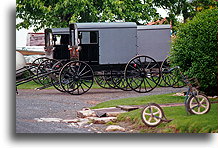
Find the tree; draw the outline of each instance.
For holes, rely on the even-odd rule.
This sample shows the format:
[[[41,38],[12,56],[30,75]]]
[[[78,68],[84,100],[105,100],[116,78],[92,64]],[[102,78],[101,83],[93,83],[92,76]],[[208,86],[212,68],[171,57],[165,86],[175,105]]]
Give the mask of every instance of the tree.
[[[143,2],[140,0],[16,0],[16,17],[22,19],[23,21],[15,26],[17,29],[33,27],[37,30],[47,27],[56,27],[58,28],[63,27],[67,27],[70,22],[94,22],[117,21],[130,21],[135,22],[139,24],[141,20],[148,22],[153,19],[160,16],[156,13],[156,9],[153,6],[152,2],[149,0],[144,0]]]
[[[172,24],[174,27],[174,23],[176,22],[176,16],[178,16],[182,14],[184,18],[185,21],[190,15],[190,13],[192,10],[193,9],[190,3],[186,0],[153,0],[154,5],[158,7],[160,7],[169,11],[169,18],[168,18],[171,22],[172,20]]]
[[[178,33],[173,41],[170,55],[170,59],[172,63],[176,66],[180,66],[183,71],[191,78],[193,77],[199,80],[201,86],[201,90],[208,94],[217,95],[217,84],[218,68],[218,64],[217,57],[218,59],[217,44],[217,32],[218,8],[213,9],[208,9],[198,13],[193,19],[184,24],[178,27]]]
[[[191,17],[194,17],[199,9],[201,10],[211,8],[217,6],[218,6],[218,1],[216,0],[153,0],[153,2],[156,7],[160,7],[169,11],[169,20],[170,22],[171,20],[173,27],[176,21],[177,21],[175,17],[181,15],[183,16],[184,20],[185,23],[187,19]]]
[[[209,8],[217,7],[218,5],[218,1],[216,0],[193,0],[191,4],[195,9],[196,11],[200,11],[206,9],[211,9]]]

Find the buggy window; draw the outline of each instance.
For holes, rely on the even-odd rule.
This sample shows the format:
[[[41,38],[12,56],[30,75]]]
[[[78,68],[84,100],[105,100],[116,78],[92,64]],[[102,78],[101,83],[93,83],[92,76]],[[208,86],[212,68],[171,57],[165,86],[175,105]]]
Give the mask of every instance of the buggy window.
[[[88,32],[84,31],[85,32],[80,32],[79,35],[80,41],[81,39],[81,44],[97,44],[98,42],[98,32],[96,31],[92,31]]]

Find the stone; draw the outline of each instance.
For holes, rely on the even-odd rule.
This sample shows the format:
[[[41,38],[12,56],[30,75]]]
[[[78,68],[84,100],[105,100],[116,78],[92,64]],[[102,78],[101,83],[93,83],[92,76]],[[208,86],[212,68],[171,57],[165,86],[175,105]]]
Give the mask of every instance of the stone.
[[[100,117],[102,118],[94,117],[89,117],[86,119],[89,119],[92,123],[97,124],[104,124],[110,121],[116,121],[117,117]]]
[[[39,118],[34,118],[34,120],[36,120],[38,122],[43,122],[43,120]]]
[[[60,118],[38,118],[40,119],[44,122],[61,122],[63,120]]]
[[[92,117],[96,117],[96,116],[95,112],[89,109],[84,110],[86,109],[79,111],[77,111],[77,117],[81,118]]]
[[[79,126],[78,127],[77,123],[70,123],[70,124],[66,126],[70,127],[74,127],[78,128]]]
[[[92,110],[96,112],[94,113],[98,116],[96,117],[106,117],[113,116],[113,117],[118,115],[120,111],[120,113],[127,112],[122,110],[122,109],[114,107],[110,107],[108,108],[102,108],[98,109],[94,109]]]
[[[90,120],[85,118],[75,118],[77,119],[73,121],[75,122],[72,122],[68,125],[71,126],[79,128],[84,126],[85,125],[89,124]],[[72,120],[71,119],[71,121],[72,121]],[[68,121],[68,123],[69,123],[69,122]]]
[[[117,125],[112,125],[108,126],[105,130],[107,132],[120,131],[125,132],[125,128],[122,127]]]
[[[121,108],[121,109],[126,111],[130,111],[135,110],[140,108],[137,106],[123,105],[119,105],[115,107],[120,108]]]
[[[67,123],[76,123],[80,121],[80,118],[76,118],[74,119],[70,119],[62,120],[62,122]]]
[[[177,94],[173,94],[173,96],[184,96],[184,93],[175,93]]]
[[[81,127],[88,124],[90,122],[89,119],[82,119],[84,120],[80,120],[80,122],[77,122],[77,124],[80,128]]]

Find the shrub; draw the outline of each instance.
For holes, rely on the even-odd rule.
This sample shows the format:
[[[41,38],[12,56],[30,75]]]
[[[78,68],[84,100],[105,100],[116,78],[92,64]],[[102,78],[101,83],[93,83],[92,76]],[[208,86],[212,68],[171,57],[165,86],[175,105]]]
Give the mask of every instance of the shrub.
[[[173,64],[181,67],[182,71],[189,77],[194,77],[198,79],[200,83],[202,91],[209,95],[217,95],[217,74],[218,74],[217,70],[218,65],[217,58],[217,38],[218,10],[216,7],[215,9],[205,10],[199,13],[191,20],[186,23],[182,24],[178,27],[176,36],[173,40],[170,55],[170,59]]]

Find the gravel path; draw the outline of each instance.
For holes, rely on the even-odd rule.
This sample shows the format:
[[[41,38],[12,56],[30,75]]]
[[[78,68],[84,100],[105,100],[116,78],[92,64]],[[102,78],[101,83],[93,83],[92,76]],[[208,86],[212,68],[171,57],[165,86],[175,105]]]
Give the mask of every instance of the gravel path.
[[[87,129],[83,128],[79,128],[70,127],[66,124],[62,123],[42,123],[36,122],[35,118],[54,118],[71,119],[76,118],[76,111],[77,111],[85,107],[90,107],[102,102],[114,99],[118,99],[122,98],[144,96],[150,95],[163,94],[177,92],[181,92],[186,90],[186,88],[155,88],[154,90],[148,93],[139,93],[132,91],[126,91],[111,89],[92,89],[88,92],[82,95],[75,96],[64,93],[59,92],[53,89],[40,90],[32,90],[26,89],[18,90],[19,94],[20,95],[16,95],[16,132],[19,133],[83,133],[92,132]]]

